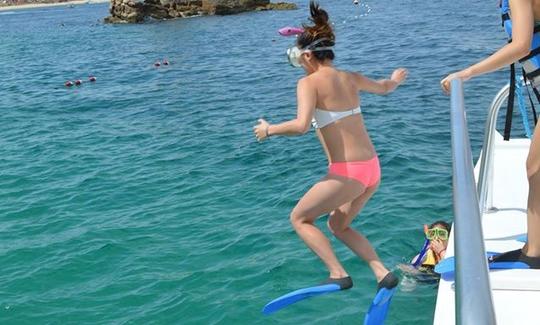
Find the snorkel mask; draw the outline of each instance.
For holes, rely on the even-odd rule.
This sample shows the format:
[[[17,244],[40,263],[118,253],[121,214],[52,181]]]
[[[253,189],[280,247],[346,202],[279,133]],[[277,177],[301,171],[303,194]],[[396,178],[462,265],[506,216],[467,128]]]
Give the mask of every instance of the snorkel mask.
[[[301,67],[300,60],[301,55],[308,52],[312,52],[330,50],[334,48],[331,46],[321,47],[317,47],[317,45],[324,41],[330,41],[326,38],[322,38],[313,42],[307,46],[303,49],[301,49],[296,45],[287,49],[287,54],[289,63],[294,67]]]
[[[442,228],[436,228],[436,227],[429,229],[427,225],[424,225],[424,232],[426,236],[426,239],[431,240],[438,239],[436,238],[443,240],[448,240],[448,235],[449,235],[447,230]]]

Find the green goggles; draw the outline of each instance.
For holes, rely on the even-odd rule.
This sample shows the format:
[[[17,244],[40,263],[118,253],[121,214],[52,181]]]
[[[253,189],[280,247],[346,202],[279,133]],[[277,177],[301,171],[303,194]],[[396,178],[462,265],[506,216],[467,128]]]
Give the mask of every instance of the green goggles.
[[[433,229],[428,229],[426,232],[426,238],[429,240],[437,239],[438,238],[442,240],[447,240],[448,238],[448,232],[446,229],[438,228],[431,228]]]

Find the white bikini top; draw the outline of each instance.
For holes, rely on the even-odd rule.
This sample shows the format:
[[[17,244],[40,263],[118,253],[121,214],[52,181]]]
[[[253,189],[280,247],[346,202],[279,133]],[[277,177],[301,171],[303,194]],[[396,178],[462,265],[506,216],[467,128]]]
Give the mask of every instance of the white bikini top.
[[[344,111],[330,111],[316,108],[314,114],[312,121],[313,127],[318,129],[326,126],[345,117],[361,113],[361,109],[362,108],[358,107],[353,109]]]

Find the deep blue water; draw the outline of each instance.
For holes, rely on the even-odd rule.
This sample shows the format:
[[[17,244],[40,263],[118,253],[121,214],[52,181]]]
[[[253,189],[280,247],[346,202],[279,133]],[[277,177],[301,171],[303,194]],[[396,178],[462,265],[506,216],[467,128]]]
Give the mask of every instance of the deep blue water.
[[[0,266],[0,323],[5,324],[155,324],[360,324],[375,292],[375,281],[367,266],[335,239],[332,244],[356,283],[352,290],[305,301],[266,318],[259,312],[266,302],[290,290],[314,284],[327,276],[323,266],[293,232],[287,217],[301,195],[325,173],[326,162],[313,131],[302,137],[277,137],[258,145],[251,129],[260,116],[274,123],[294,117],[296,83],[303,71],[288,66],[284,51],[294,40],[277,35],[278,28],[307,21],[307,1],[301,0],[296,11],[255,12],[223,17],[201,17],[135,25],[104,25],[101,21],[108,13],[108,4],[0,12]],[[372,8],[368,15],[348,1],[321,1],[334,23],[337,36],[336,65],[375,78],[388,77],[394,68],[405,66],[410,72],[409,81],[389,96],[363,95],[363,115],[382,162],[383,177],[380,189],[352,224],[370,239],[384,262],[391,268],[413,256],[422,244],[422,225],[440,219],[452,221],[449,100],[438,88],[441,77],[489,55],[506,42],[499,20],[496,1],[402,1],[382,0],[364,2]],[[478,156],[487,108],[497,90],[507,82],[506,71],[470,80],[466,85],[466,102],[474,154]],[[431,324],[437,292],[433,286],[400,289],[394,298],[388,324]],[[62,85],[66,80],[86,79],[92,73],[98,81],[69,89]],[[166,57],[172,65],[155,68],[153,62]]]

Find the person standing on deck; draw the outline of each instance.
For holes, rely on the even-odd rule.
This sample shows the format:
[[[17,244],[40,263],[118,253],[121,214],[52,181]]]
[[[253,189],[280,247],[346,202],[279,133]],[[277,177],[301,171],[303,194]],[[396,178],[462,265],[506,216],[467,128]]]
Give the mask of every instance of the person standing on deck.
[[[531,50],[531,45],[540,35],[540,0],[503,0],[501,4],[502,8],[509,8],[509,17],[511,24],[512,41],[487,58],[458,72],[450,74],[441,81],[441,87],[445,93],[449,93],[451,79],[459,78],[465,81],[477,76],[497,70],[509,65],[519,60],[525,62],[523,66],[533,85],[540,89],[539,65],[540,53]],[[528,243],[521,249],[507,252],[490,259],[490,262],[502,262],[519,261],[527,264],[530,268],[540,269],[540,122],[535,129],[526,163],[527,174],[529,185],[529,189],[527,209],[527,223]]]

